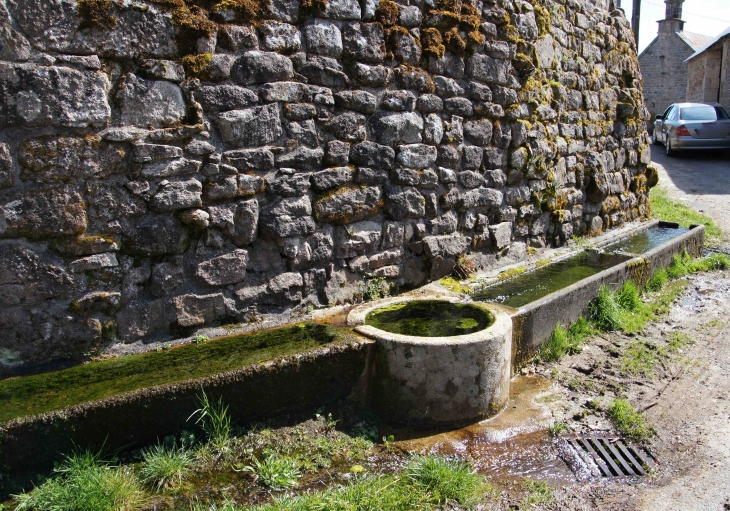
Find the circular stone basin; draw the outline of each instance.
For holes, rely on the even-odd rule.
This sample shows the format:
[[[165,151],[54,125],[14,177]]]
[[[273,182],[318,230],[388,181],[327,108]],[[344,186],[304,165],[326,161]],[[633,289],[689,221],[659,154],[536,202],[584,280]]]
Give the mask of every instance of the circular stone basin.
[[[462,304],[455,298],[411,297],[403,296],[373,302],[356,307],[348,315],[348,324],[354,326],[356,331],[376,341],[376,359],[371,398],[372,407],[384,418],[392,422],[431,427],[460,427],[495,415],[506,405],[509,395],[512,347],[512,322],[508,314],[497,305],[484,303]]]
[[[419,301],[402,302],[376,309],[366,316],[365,323],[378,329],[397,334],[422,337],[450,337],[470,334],[484,329],[494,324],[494,317],[489,311],[468,304],[452,303],[436,300],[417,300]]]

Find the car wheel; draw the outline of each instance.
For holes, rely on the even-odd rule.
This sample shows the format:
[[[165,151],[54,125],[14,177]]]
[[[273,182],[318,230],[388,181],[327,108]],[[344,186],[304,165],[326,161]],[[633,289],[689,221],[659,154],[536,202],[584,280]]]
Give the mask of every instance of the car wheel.
[[[668,134],[667,135],[666,141],[665,143],[665,147],[666,155],[670,157],[671,157],[676,155],[676,151],[671,147],[671,141]]]

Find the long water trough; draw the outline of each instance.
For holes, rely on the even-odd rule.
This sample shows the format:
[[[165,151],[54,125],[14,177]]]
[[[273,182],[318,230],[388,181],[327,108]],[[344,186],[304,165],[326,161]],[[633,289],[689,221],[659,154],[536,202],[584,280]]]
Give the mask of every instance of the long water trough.
[[[361,305],[348,313],[349,329],[314,323],[299,323],[275,330],[205,342],[176,349],[124,357],[54,372],[0,381],[0,495],[26,487],[38,474],[50,470],[61,454],[78,445],[105,445],[110,449],[141,446],[186,428],[186,419],[195,408],[195,395],[203,388],[214,398],[220,396],[229,404],[233,418],[240,423],[313,407],[349,397],[371,406],[388,421],[419,426],[453,428],[496,415],[507,401],[511,375],[539,349],[558,321],[566,326],[583,316],[601,284],[618,285],[631,278],[641,286],[657,268],[669,266],[675,254],[701,255],[705,227],[684,228],[655,221],[596,245],[591,249],[562,256],[546,264],[529,266],[517,277],[475,290],[473,298],[429,287],[392,298]]]

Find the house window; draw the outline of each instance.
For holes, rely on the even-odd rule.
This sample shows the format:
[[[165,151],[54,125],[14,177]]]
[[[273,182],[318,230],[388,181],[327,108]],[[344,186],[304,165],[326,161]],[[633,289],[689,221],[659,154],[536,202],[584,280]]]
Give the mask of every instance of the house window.
[[[667,19],[681,19],[682,15],[682,8],[681,6],[679,7],[668,7],[668,15]]]

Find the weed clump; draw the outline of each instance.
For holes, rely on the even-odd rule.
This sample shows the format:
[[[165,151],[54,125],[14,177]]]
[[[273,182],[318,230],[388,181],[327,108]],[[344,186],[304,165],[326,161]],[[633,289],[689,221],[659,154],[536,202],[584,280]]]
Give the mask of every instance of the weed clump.
[[[642,413],[636,411],[628,401],[624,399],[616,399],[610,403],[608,412],[615,429],[628,438],[633,441],[640,442],[648,441],[655,434],[655,430],[647,421],[645,417]]]
[[[130,469],[113,465],[108,461],[103,460],[101,451],[97,452],[86,450],[69,455],[59,467],[55,469],[57,476],[49,479],[31,492],[14,496],[17,511],[33,510],[100,511],[126,511],[136,509],[141,505],[144,495],[142,487]]]
[[[659,360],[656,349],[652,346],[644,342],[635,342],[628,347],[622,356],[622,361],[621,370],[625,373],[647,377],[653,376],[655,367]]]
[[[546,482],[527,478],[522,485],[526,491],[526,495],[522,500],[520,507],[531,508],[537,505],[549,503],[552,499],[552,488],[545,483]]]
[[[389,296],[392,290],[392,286],[385,277],[373,277],[365,282],[363,295],[364,301],[372,301]]]
[[[282,511],[322,509],[335,510],[392,510],[397,511],[450,509],[456,506],[462,509],[474,509],[477,502],[495,492],[483,477],[475,473],[469,465],[454,459],[434,456],[416,456],[405,468],[401,474],[393,474],[359,477],[349,484],[315,493],[306,493],[296,497],[287,497],[276,499],[273,503],[256,508],[259,511]]]
[[[565,422],[561,421],[555,421],[548,429],[548,434],[554,438],[559,436],[562,432],[566,430],[567,426]]]
[[[253,465],[245,466],[242,470],[254,473],[265,488],[275,491],[280,491],[292,488],[296,486],[301,475],[298,463],[295,458],[288,456],[281,456],[274,453],[270,453],[261,461],[254,457]]]
[[[684,277],[690,274],[715,270],[725,270],[730,268],[730,259],[726,254],[720,253],[715,254],[699,259],[692,259],[686,251],[681,255],[675,255],[671,264],[667,270],[668,276],[675,279]]]

